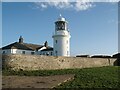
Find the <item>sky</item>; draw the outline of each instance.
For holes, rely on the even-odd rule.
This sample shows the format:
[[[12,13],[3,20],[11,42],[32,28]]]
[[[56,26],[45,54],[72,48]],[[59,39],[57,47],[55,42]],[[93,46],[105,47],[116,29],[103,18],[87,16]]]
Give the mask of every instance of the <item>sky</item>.
[[[87,2],[68,2],[65,0],[66,2],[3,2],[2,5],[2,46],[5,46],[11,43],[18,41],[20,35],[22,35],[25,43],[42,44],[46,41],[48,41],[49,46],[53,46],[53,41],[52,37],[54,30],[55,32],[55,27],[54,22],[58,19],[60,14],[68,21],[69,30],[71,34],[70,45],[71,56],[78,55],[88,54],[89,55],[97,55],[101,54],[108,55],[112,55],[118,52],[118,3],[108,2],[91,2],[93,3]]]

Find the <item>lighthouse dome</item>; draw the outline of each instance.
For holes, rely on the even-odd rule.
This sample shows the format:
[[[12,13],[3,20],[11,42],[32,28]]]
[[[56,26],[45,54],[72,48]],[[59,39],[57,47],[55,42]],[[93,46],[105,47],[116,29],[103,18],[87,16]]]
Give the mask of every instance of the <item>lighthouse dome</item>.
[[[58,21],[66,21],[65,18],[64,19],[60,13],[60,18],[59,16]]]

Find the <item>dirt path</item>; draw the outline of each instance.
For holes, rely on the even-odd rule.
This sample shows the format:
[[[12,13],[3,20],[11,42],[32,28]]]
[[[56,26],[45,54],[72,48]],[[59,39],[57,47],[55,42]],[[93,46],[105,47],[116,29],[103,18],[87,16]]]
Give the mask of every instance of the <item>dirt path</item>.
[[[5,88],[51,88],[58,85],[59,84],[68,81],[66,80],[70,80],[74,78],[74,75],[56,75],[54,76],[3,76],[2,79],[3,80],[2,83],[2,87]]]

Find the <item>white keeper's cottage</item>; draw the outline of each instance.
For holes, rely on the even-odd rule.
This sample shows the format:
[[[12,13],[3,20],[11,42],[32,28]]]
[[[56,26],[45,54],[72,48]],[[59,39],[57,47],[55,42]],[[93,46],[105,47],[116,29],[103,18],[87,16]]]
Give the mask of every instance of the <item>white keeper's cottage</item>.
[[[43,44],[45,45],[41,45],[26,43],[24,43],[24,40],[22,36],[20,36],[19,41],[20,42],[15,42],[4,47],[2,47],[1,53],[4,54],[28,54],[35,55],[33,54],[40,55],[47,55],[52,56],[53,54],[53,48],[49,46],[48,47],[48,42],[47,41]]]
[[[70,56],[70,32],[68,30],[68,23],[60,14],[60,16],[56,22],[55,23],[55,31],[52,37],[53,39],[53,47],[49,46],[48,47],[48,43],[46,40],[45,43],[43,45],[39,45],[35,44],[25,43],[23,38],[21,35],[18,42],[15,42],[6,46],[5,46],[0,49],[0,53],[3,54],[23,54],[36,55],[40,55],[55,56]]]

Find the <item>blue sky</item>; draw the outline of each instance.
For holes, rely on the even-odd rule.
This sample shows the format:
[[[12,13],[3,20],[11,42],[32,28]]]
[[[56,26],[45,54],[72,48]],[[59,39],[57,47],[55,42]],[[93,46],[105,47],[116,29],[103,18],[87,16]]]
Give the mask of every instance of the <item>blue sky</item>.
[[[54,23],[57,19],[59,16],[59,14],[63,14],[61,15],[66,18],[66,19],[69,23],[69,28],[71,35],[71,55],[84,54],[94,55],[95,54],[105,54],[110,55],[114,54],[118,52],[118,23],[117,25],[118,19],[118,7],[117,3],[100,2],[88,3],[82,6],[74,7],[68,7],[73,4],[75,3],[67,4],[63,4],[63,6],[52,4],[46,3],[18,2],[14,3],[16,2],[7,3],[9,2],[4,3],[2,3],[2,46],[4,46],[14,42],[18,41],[19,36],[22,35],[24,38],[24,42],[29,43],[40,44],[40,45],[44,43],[47,40],[50,46],[54,46],[53,45],[52,33],[54,32]]]

